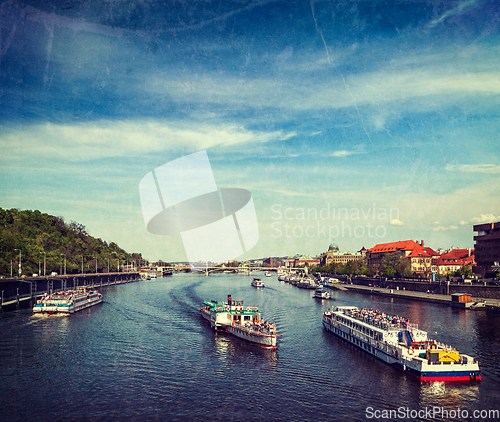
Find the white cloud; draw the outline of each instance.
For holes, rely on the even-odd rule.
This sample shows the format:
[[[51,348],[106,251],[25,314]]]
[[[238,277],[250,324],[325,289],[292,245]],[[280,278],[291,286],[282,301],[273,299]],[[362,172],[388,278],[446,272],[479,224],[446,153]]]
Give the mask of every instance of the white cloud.
[[[475,223],[484,223],[495,222],[500,220],[500,216],[496,217],[492,214],[491,213],[489,214],[482,214],[478,217],[473,217],[471,220]]]
[[[500,165],[488,164],[484,164],[462,165],[452,165],[448,164],[445,169],[448,171],[470,172],[473,173],[489,173],[487,174],[496,173],[500,173]]]
[[[462,220],[458,223],[461,225],[467,225],[470,224],[466,221]]]
[[[404,222],[400,221],[402,220],[396,219],[392,219],[389,221],[389,225],[394,226],[404,226]]]
[[[75,161],[116,156],[122,156],[183,149],[202,150],[217,146],[226,147],[239,144],[262,143],[278,139],[285,140],[295,136],[294,132],[286,133],[282,131],[265,132],[251,131],[236,125],[191,123],[187,124],[175,124],[156,121],[116,121],[101,120],[101,121],[77,124],[56,124],[50,123],[12,128],[0,137],[0,146],[4,159],[25,158],[29,155],[63,157],[69,161]]]

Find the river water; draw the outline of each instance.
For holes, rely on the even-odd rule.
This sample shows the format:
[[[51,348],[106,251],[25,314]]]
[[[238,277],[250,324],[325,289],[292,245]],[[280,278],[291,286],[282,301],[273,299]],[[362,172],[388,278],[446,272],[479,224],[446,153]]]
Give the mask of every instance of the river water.
[[[199,274],[179,274],[172,277],[108,287],[102,290],[106,302],[68,317],[35,316],[28,310],[3,313],[0,318],[0,419],[7,421],[330,421],[393,420],[491,420],[492,410],[500,410],[500,314],[484,311],[462,311],[435,304],[336,291],[329,302],[312,298],[313,291],[300,289],[277,280],[276,275],[264,279],[267,288],[257,289],[250,286],[251,276],[225,274],[206,276]],[[410,318],[433,337],[479,359],[483,380],[476,383],[423,383],[389,366],[324,330],[321,323],[322,312],[335,305],[350,305],[372,308]],[[259,306],[265,320],[275,320],[280,335],[276,351],[267,350],[223,333],[215,333],[199,314],[200,303],[206,299],[226,300],[228,293],[247,304]]]

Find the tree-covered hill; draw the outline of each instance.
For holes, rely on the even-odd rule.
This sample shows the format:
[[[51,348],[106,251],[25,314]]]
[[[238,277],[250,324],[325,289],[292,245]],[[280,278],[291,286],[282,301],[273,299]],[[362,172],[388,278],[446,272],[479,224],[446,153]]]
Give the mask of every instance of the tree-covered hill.
[[[108,243],[100,239],[88,235],[84,226],[75,222],[66,223],[63,218],[35,211],[28,210],[22,211],[15,209],[7,210],[0,208],[0,275],[10,276],[12,271],[12,276],[18,276],[19,266],[19,258],[21,253],[22,275],[30,276],[35,273],[44,275],[44,257],[46,268],[46,274],[50,276],[51,272],[64,273],[64,264],[66,260],[66,273],[70,274],[83,272],[96,273],[96,262],[98,272],[107,272],[109,264],[109,271],[122,271],[124,265],[134,263],[138,266],[143,259],[140,253],[128,253],[122,249],[114,242]]]

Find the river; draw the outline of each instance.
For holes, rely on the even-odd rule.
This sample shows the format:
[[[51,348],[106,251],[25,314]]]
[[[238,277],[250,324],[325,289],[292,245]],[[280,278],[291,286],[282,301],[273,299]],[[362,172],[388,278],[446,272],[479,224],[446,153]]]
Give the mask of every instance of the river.
[[[7,312],[0,316],[0,356],[2,369],[0,377],[0,416],[5,421],[326,421],[397,420],[488,420],[475,417],[495,415],[487,411],[500,410],[500,314],[487,311],[465,311],[430,303],[335,291],[330,302],[312,298],[313,291],[300,289],[277,280],[276,275],[263,279],[267,286],[261,290],[250,286],[251,276],[224,274],[206,276],[199,274],[177,274],[173,276],[103,288],[104,303],[70,316],[34,316],[30,310]],[[424,383],[385,364],[324,330],[321,323],[322,312],[335,305],[350,305],[372,308],[409,318],[435,338],[479,359],[483,380],[476,383],[433,382]],[[277,350],[267,350],[224,333],[216,333],[199,314],[199,306],[204,299],[226,300],[228,293],[247,304],[259,306],[264,318],[275,322],[280,335]]]

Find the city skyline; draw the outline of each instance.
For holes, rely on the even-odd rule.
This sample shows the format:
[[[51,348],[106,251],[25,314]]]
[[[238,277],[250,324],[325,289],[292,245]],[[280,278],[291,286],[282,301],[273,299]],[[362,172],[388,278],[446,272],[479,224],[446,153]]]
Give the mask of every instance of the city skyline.
[[[218,188],[242,188],[251,192],[259,225],[259,243],[237,260],[256,259],[271,256],[320,255],[334,239],[343,251],[354,251],[377,244],[409,239],[422,240],[431,248],[474,247],[472,225],[500,220],[499,104],[500,88],[500,6],[496,1],[404,2],[355,1],[334,3],[323,1],[297,1],[151,2],[105,2],[98,9],[89,2],[1,2],[0,124],[0,207],[37,210],[83,224],[91,235],[116,244],[130,252],[140,252],[149,261],[188,261],[180,236],[157,236],[146,231],[139,196],[139,181],[156,167],[196,152],[206,150]]]

